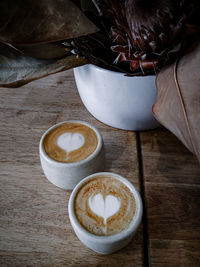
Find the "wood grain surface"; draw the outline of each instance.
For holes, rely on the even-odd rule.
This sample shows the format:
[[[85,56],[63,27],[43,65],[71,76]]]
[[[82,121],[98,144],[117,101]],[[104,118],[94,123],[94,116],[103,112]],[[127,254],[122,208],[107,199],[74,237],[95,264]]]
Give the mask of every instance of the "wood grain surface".
[[[200,214],[199,210],[200,206],[200,171],[199,164],[196,159],[177,139],[177,138],[165,129],[160,129],[152,131],[140,133],[141,145],[141,151],[143,166],[143,173],[144,185],[147,213],[147,220],[146,224],[147,228],[149,256],[149,266],[170,267],[176,266],[196,267],[200,267]]]
[[[194,156],[179,142],[175,136],[163,128],[139,133],[114,129],[99,122],[89,114],[83,105],[77,92],[72,71],[66,71],[34,82],[17,89],[10,89],[0,88],[0,179],[1,183],[0,196],[0,266],[111,266],[194,267],[200,267],[200,171],[199,164]],[[129,245],[118,252],[108,256],[99,255],[85,247],[78,239],[72,229],[68,216],[67,205],[71,191],[62,190],[54,186],[45,178],[40,165],[38,149],[40,139],[44,131],[54,124],[69,119],[78,119],[87,121],[95,125],[102,133],[105,145],[106,155],[106,166],[105,170],[115,172],[127,177],[140,191],[144,201],[144,213],[143,222],[135,236]]]
[[[67,71],[34,82],[17,89],[0,88],[0,178],[1,182],[0,197],[0,266],[122,266],[144,266],[143,233],[142,225],[129,245],[120,251],[108,256],[99,255],[85,247],[78,239],[73,231],[69,221],[67,207],[68,201],[71,191],[65,191],[54,186],[45,178],[40,165],[38,150],[39,141],[44,131],[54,124],[69,119],[78,119],[87,121],[95,125],[102,133],[105,145],[106,155],[106,170],[118,173],[126,177],[140,190],[139,171],[137,156],[136,133],[117,130],[102,124],[92,117],[82,104],[76,89],[72,71]]]

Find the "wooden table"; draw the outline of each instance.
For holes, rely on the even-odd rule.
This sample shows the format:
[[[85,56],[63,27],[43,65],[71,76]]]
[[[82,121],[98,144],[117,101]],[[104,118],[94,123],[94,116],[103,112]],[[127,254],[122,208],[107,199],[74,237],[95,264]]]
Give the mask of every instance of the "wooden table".
[[[114,129],[99,122],[90,115],[82,104],[76,89],[72,71],[66,71],[34,82],[17,89],[0,88],[0,177],[1,181],[0,206],[0,266],[140,266],[179,267],[177,266],[200,267],[200,167],[195,157],[169,132],[163,128],[145,132],[133,132]],[[68,218],[67,204],[71,191],[65,191],[54,186],[45,178],[40,165],[38,150],[39,141],[44,131],[54,124],[69,119],[78,119],[87,121],[95,125],[102,133],[104,139],[106,151],[106,170],[118,173],[126,177],[136,186],[141,193],[144,205],[144,212],[143,221],[138,231],[130,244],[118,252],[106,256],[98,255],[84,246],[77,238],[73,231]]]

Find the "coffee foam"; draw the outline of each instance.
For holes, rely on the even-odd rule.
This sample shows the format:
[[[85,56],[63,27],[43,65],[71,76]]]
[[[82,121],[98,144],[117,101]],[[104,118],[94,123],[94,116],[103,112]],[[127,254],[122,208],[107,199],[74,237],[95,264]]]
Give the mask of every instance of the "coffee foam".
[[[55,160],[59,162],[65,162],[70,163],[80,161],[85,159],[91,155],[96,150],[98,143],[98,139],[96,134],[93,129],[84,124],[68,122],[60,125],[50,131],[45,137],[43,143],[44,149],[48,156]]]
[[[118,212],[121,205],[121,200],[112,195],[108,195],[104,198],[102,194],[95,194],[97,195],[90,196],[89,201],[88,199],[90,209],[97,215],[101,217],[103,217],[105,227],[104,232],[106,235],[107,229],[107,219],[113,215]]]
[[[57,145],[62,149],[65,150],[66,154],[66,159],[67,161],[69,157],[69,153],[74,150],[76,150],[80,148],[84,145],[85,141],[85,139],[83,135],[79,133],[75,133],[67,132],[68,133],[64,133],[58,137],[57,141]]]
[[[76,195],[74,202],[74,210],[77,218],[81,225],[88,231],[96,235],[111,235],[116,234],[128,228],[136,212],[136,204],[135,199],[131,191],[125,184],[118,180],[110,176],[106,175],[107,176],[98,176],[93,178],[81,186]]]

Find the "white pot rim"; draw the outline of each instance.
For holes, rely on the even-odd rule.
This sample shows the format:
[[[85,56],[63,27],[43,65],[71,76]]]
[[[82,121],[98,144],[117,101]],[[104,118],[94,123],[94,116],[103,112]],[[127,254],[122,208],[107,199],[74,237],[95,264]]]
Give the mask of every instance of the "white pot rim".
[[[116,71],[107,69],[96,65],[94,64],[88,63],[90,64],[87,64],[80,67],[83,68],[85,66],[87,66],[91,68],[97,70],[95,71],[110,73],[117,76],[124,76],[127,74],[124,72]],[[125,77],[130,78],[143,78],[152,77],[156,77],[156,74],[149,74],[151,75],[147,75],[141,76],[143,75],[136,76],[138,75],[134,76],[128,76],[128,75]]]

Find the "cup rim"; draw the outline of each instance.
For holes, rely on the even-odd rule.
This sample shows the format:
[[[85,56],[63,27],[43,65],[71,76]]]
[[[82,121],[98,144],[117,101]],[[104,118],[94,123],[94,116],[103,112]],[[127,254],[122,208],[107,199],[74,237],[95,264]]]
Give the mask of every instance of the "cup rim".
[[[40,154],[41,155],[50,163],[59,166],[63,166],[76,167],[80,165],[84,164],[89,161],[96,157],[100,152],[101,149],[103,145],[103,140],[100,131],[93,125],[85,121],[77,120],[67,120],[56,124],[47,129],[43,134],[40,140],[39,146],[39,150]],[[86,158],[80,161],[68,163],[66,162],[60,162],[53,159],[47,154],[44,148],[43,143],[45,136],[51,131],[61,125],[66,123],[73,123],[82,124],[87,126],[93,130],[96,133],[98,141],[97,147],[96,147],[95,151]]]
[[[120,175],[112,172],[99,172],[88,176],[83,179],[76,185],[71,194],[70,197],[68,204],[68,211],[72,227],[81,232],[82,235],[87,239],[91,239],[98,243],[110,243],[115,242],[121,240],[134,233],[137,229],[141,221],[143,212],[143,206],[141,198],[139,193],[133,184],[127,180],[127,179]],[[77,192],[82,185],[86,182],[94,177],[99,176],[105,176],[107,175],[111,176],[124,183],[130,190],[133,194],[136,201],[136,206],[137,208],[136,213],[133,218],[128,228],[116,234],[107,236],[98,236],[89,232],[81,225],[76,217],[74,210],[74,200]]]

